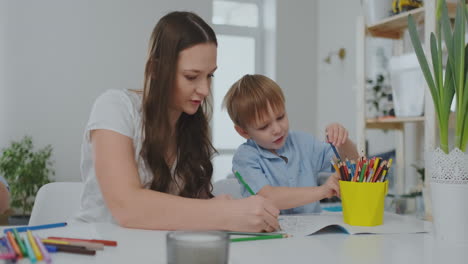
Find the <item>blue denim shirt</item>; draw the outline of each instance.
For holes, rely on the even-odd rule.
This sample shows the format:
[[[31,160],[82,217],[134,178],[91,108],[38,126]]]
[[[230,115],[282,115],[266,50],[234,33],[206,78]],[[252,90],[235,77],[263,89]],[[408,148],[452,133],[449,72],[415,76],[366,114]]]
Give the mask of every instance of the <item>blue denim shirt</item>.
[[[317,186],[318,173],[321,171],[331,171],[331,166],[330,161],[333,156],[333,151],[328,143],[319,141],[307,133],[290,131],[283,147],[277,151],[278,155],[288,158],[288,163],[282,158],[259,146],[254,141],[249,139],[237,149],[233,159],[233,172],[238,171],[249,186],[256,193],[266,185],[277,187],[300,187]],[[302,206],[285,210],[281,210],[281,214],[317,213],[321,211],[319,201]],[[242,185],[242,193],[244,197],[251,196]]]

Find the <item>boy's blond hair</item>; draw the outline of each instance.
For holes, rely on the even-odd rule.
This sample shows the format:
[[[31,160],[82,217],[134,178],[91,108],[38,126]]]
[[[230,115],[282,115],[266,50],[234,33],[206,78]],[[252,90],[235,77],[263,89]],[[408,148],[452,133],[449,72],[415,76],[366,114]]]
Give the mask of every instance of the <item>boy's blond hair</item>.
[[[245,75],[233,84],[225,96],[223,101],[223,105],[227,110],[230,117],[234,124],[244,128],[249,125],[261,123],[263,122],[264,117],[268,115],[268,104],[274,113],[275,113],[285,110],[285,99],[282,90],[274,81],[267,77],[262,75]]]

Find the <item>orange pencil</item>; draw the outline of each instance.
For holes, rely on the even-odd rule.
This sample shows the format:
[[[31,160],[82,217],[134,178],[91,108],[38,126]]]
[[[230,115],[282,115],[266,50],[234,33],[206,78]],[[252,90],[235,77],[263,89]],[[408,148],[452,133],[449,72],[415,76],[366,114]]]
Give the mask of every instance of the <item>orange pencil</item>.
[[[16,254],[19,258],[23,258],[22,252],[21,251],[12,234],[9,230],[6,234],[7,238],[9,242],[13,248]]]
[[[341,173],[338,167],[333,161],[332,159],[331,161],[330,161],[335,170],[335,171],[339,173],[341,179],[343,179],[343,175],[341,175]]]
[[[60,240],[69,241],[78,241],[96,243],[100,243],[105,245],[106,246],[117,246],[117,241],[106,240],[90,239],[81,239],[75,238],[57,237],[48,237],[48,239]]]

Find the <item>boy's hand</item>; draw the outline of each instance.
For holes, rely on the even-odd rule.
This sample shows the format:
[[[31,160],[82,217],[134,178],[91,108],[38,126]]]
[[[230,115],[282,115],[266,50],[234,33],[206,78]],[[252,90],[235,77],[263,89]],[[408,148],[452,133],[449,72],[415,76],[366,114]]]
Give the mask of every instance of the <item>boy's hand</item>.
[[[328,138],[327,141],[337,147],[341,146],[343,144],[348,140],[348,136],[349,134],[346,128],[344,128],[341,124],[337,123],[333,123],[329,125],[328,125],[325,130],[327,138]]]
[[[334,196],[340,197],[340,190],[339,183],[340,177],[338,173],[336,172],[334,173],[333,173],[321,187],[323,188],[324,192],[324,198],[330,198]]]

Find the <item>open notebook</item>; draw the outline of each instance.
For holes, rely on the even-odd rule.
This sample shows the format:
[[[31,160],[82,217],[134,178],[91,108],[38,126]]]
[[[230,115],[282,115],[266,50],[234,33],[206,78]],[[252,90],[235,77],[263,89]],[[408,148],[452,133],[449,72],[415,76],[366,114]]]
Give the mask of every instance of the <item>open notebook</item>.
[[[424,222],[413,217],[400,215],[389,213],[385,213],[384,218],[384,223],[379,226],[370,227],[358,226],[352,226],[344,223],[342,213],[335,213],[325,212],[321,214],[295,215],[280,215],[279,222],[283,232],[295,236],[305,236],[314,234],[324,229],[335,228],[343,231],[349,234],[390,234],[413,233],[419,233],[426,232]]]

